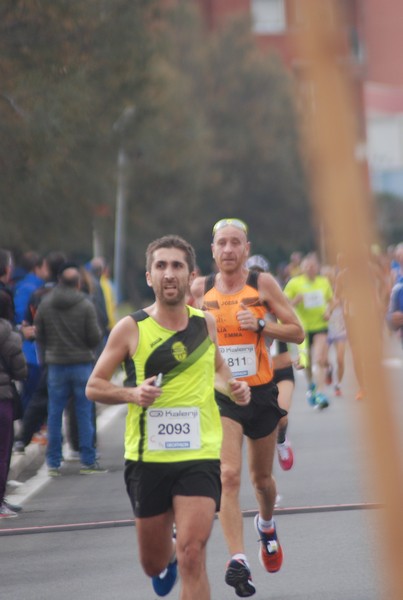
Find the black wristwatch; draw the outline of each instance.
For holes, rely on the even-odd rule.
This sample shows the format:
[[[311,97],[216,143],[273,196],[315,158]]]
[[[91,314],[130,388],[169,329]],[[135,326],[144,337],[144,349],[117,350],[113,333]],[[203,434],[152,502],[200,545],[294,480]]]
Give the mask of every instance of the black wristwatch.
[[[259,333],[265,328],[266,322],[265,320],[261,318],[262,319],[258,319],[258,327],[256,331],[256,333]]]

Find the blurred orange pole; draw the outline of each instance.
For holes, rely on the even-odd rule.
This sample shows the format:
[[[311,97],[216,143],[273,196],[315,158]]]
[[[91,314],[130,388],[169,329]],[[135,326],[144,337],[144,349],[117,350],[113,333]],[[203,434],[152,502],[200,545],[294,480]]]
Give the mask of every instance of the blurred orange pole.
[[[393,417],[392,395],[382,363],[382,345],[383,317],[377,304],[375,284],[368,260],[369,249],[376,238],[365,171],[356,158],[357,139],[357,124],[352,89],[347,70],[347,52],[337,3],[327,0],[301,0],[298,5],[302,24],[296,36],[301,62],[314,99],[313,109],[304,116],[303,125],[310,169],[314,207],[319,222],[324,224],[329,254],[334,257],[341,250],[345,256],[351,284],[347,290],[353,310],[350,337],[352,351],[362,361],[365,396],[361,409],[364,438],[372,459],[368,480],[385,507],[379,513],[379,527],[376,554],[382,549],[385,580],[388,584],[387,600],[403,600],[403,521],[402,514],[403,498],[402,461],[398,433]]]

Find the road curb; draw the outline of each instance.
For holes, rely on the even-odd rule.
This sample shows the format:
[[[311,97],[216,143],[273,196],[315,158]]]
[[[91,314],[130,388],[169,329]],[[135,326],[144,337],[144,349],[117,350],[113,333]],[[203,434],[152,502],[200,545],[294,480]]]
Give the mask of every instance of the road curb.
[[[33,468],[34,464],[38,464],[35,468],[37,472],[45,462],[46,452],[46,445],[32,442],[25,448],[24,454],[16,453],[12,454],[8,479],[8,483],[18,482],[19,478],[28,470]],[[127,410],[126,405],[114,405],[110,406],[97,404],[97,433],[102,433],[102,430],[110,424],[116,416]]]
[[[40,466],[45,461],[46,445],[35,443],[30,443],[25,449],[24,454],[14,453],[12,455],[8,479],[8,481],[18,481],[19,477],[36,462],[38,462]]]

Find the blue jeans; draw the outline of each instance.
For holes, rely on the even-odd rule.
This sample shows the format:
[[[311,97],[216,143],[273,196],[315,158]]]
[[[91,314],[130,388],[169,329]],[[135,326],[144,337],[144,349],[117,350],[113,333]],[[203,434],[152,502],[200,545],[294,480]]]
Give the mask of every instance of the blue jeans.
[[[79,449],[81,462],[85,465],[92,465],[96,458],[95,449],[93,444],[94,434],[94,428],[92,420],[92,403],[86,398],[85,388],[93,367],[93,363],[81,363],[79,364],[58,365],[52,364],[48,365],[48,430],[47,463],[50,468],[58,468],[62,460],[62,424],[63,412],[70,397],[74,396],[79,438]]]

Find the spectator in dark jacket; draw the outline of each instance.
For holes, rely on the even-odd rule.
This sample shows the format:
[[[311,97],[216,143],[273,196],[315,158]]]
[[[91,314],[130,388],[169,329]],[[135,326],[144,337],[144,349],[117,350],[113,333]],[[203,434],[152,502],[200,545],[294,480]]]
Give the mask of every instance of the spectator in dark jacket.
[[[74,394],[79,436],[79,447],[81,463],[80,473],[89,474],[102,471],[96,461],[93,441],[94,429],[91,417],[91,402],[85,397],[85,387],[93,366],[94,351],[101,338],[101,331],[97,322],[96,311],[92,302],[80,290],[80,275],[78,267],[71,263],[65,263],[60,270],[59,283],[40,303],[35,319],[37,341],[48,369],[48,436],[47,459],[49,475],[54,476],[59,475],[62,458],[62,420],[63,412],[70,396]]]
[[[0,519],[3,518],[17,516],[17,513],[10,508],[4,498],[9,469],[12,444],[13,439],[14,415],[15,408],[14,403],[13,380],[23,380],[27,374],[27,367],[25,358],[22,349],[22,344],[20,335],[12,330],[11,323],[6,319],[0,318]],[[0,316],[7,314],[7,303],[0,302]]]
[[[109,319],[104,291],[103,291],[101,283],[101,278],[103,270],[103,259],[93,258],[89,264],[89,271],[92,281],[92,285],[91,298],[97,311],[98,321],[102,331],[102,339],[96,350],[96,358],[99,357],[106,343],[109,332]]]
[[[13,323],[15,316],[15,311],[13,295],[9,285],[12,269],[12,255],[8,250],[0,249],[0,299],[2,307],[2,311],[3,317]]]

